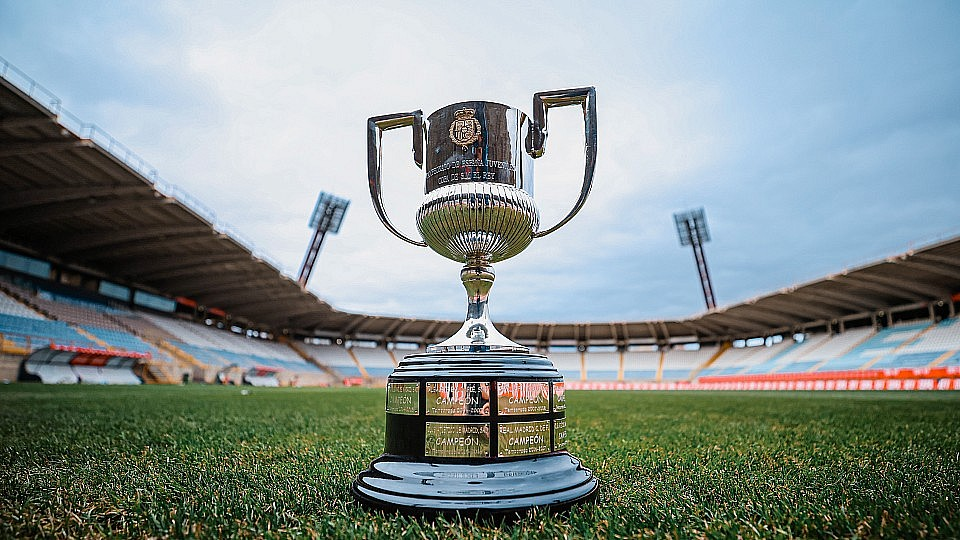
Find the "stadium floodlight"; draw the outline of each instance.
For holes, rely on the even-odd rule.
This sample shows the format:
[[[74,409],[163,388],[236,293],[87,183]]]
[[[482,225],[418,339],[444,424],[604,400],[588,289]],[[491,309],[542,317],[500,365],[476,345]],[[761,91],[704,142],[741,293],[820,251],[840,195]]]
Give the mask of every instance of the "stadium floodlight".
[[[304,289],[311,274],[324,239],[328,232],[335,234],[339,232],[345,213],[349,205],[349,200],[337,197],[321,191],[309,222],[309,227],[315,231],[307,251],[299,273],[298,282]]]
[[[716,302],[703,248],[703,244],[711,240],[706,221],[704,209],[702,207],[697,209],[684,212],[680,212],[673,215],[681,246],[692,246],[696,263],[698,268],[703,294],[708,310],[716,308]]]

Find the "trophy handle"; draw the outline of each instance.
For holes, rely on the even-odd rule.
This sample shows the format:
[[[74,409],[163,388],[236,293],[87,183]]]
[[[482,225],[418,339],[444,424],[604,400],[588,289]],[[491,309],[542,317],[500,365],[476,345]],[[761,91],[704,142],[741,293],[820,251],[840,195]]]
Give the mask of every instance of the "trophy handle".
[[[585,146],[585,160],[584,179],[579,197],[571,211],[558,223],[546,230],[533,233],[534,238],[543,237],[555,231],[567,223],[580,211],[591,191],[596,163],[597,137],[596,91],[594,87],[585,87],[572,89],[539,92],[534,95],[533,100],[534,127],[528,140],[528,154],[537,159],[544,154],[547,135],[547,117],[549,108],[573,105],[581,105],[584,114]]]
[[[381,169],[382,153],[381,144],[383,131],[412,125],[413,131],[413,155],[416,166],[421,169],[423,165],[423,152],[424,130],[422,118],[422,111],[417,110],[409,113],[397,113],[369,118],[367,128],[368,156],[368,170],[369,188],[375,211],[386,228],[397,237],[416,246],[427,247],[427,243],[409,238],[402,233],[392,224],[383,206],[381,184]]]

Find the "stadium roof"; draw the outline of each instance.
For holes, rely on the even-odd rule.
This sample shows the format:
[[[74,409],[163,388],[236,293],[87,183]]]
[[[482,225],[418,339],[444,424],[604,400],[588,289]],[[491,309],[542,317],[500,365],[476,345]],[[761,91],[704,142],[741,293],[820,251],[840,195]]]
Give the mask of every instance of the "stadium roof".
[[[228,227],[218,222],[214,213],[173,186],[167,184],[135,154],[95,126],[83,123],[59,107],[59,100],[5,62],[0,95],[0,245],[117,282],[172,297],[187,297],[204,306],[222,309],[238,322],[310,335],[380,339],[440,340],[458,330],[461,322],[373,316],[340,312],[301,287]],[[940,301],[951,302],[960,290],[960,236],[922,248],[684,320],[599,323],[499,323],[498,328],[511,339],[526,343],[659,343],[694,338],[704,340],[762,336],[874,315],[879,312],[923,306]],[[26,80],[14,85],[11,75],[19,75]]]

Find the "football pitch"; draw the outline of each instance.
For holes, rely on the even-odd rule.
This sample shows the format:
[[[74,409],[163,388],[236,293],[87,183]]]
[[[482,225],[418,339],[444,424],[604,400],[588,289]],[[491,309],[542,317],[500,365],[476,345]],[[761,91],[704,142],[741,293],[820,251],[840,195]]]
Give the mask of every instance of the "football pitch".
[[[935,392],[765,393],[567,392],[569,449],[595,471],[602,483],[597,501],[557,516],[538,511],[508,523],[438,518],[433,520],[369,513],[355,505],[347,489],[354,476],[382,451],[384,391],[373,389],[272,389],[201,386],[90,387],[17,384],[0,387],[0,537],[66,536],[181,537],[531,538],[560,537],[958,537],[960,528],[960,394]]]

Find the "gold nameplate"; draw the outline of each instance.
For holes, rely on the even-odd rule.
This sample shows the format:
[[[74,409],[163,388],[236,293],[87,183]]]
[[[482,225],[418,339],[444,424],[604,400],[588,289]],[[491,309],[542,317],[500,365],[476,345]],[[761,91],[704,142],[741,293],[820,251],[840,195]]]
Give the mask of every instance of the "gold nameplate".
[[[553,382],[554,400],[554,411],[564,411],[566,407],[565,405],[564,384],[563,382]]]
[[[419,383],[387,383],[387,389],[386,412],[396,414],[411,415],[415,415],[419,414]]]
[[[498,409],[499,415],[541,414],[549,412],[549,382],[497,382]]]
[[[432,457],[471,458],[484,458],[490,456],[489,431],[489,425],[484,423],[453,424],[449,423],[427,422],[425,438],[425,456]]]
[[[550,420],[539,421],[504,423],[498,424],[498,457],[512,457],[546,453],[550,452]]]
[[[554,446],[555,450],[558,450],[566,448],[566,420],[565,419],[560,419],[554,420]]]
[[[426,385],[426,414],[440,416],[489,416],[490,382],[429,382]]]

